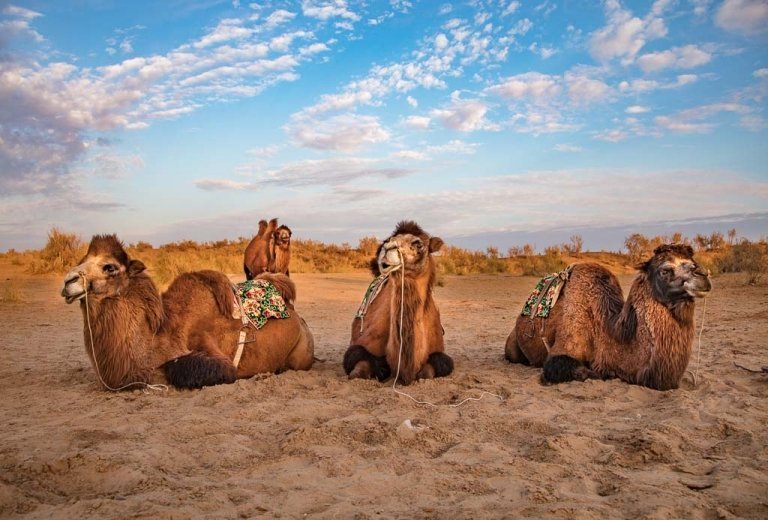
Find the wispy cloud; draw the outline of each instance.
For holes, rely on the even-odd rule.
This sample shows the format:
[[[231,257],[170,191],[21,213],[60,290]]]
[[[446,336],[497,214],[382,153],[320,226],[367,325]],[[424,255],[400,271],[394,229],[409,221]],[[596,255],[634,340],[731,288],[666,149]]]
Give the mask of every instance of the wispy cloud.
[[[731,31],[748,35],[764,33],[768,30],[768,4],[763,0],[725,0],[718,9],[715,17],[715,21],[717,25]]]

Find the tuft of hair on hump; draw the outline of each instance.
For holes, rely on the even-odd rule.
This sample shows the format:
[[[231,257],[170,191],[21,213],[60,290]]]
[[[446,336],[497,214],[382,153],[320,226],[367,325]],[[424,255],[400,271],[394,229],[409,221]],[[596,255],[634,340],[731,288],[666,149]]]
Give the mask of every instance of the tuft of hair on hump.
[[[123,265],[127,267],[129,263],[129,258],[125,250],[123,244],[114,233],[109,235],[93,235],[87,251],[86,256],[97,255],[111,256]]]
[[[419,236],[427,235],[419,225],[415,221],[409,220],[401,220],[397,225],[393,235],[409,234]]]
[[[287,303],[293,303],[296,298],[296,288],[294,282],[287,276],[281,273],[273,273],[265,272],[256,276],[256,279],[261,279],[266,280],[273,284],[276,289]]]

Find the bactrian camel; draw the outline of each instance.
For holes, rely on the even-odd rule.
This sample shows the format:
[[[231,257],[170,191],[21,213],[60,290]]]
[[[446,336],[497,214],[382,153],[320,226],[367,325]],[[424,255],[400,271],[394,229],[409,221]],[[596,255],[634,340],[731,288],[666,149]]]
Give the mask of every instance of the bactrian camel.
[[[438,309],[433,298],[433,287],[436,277],[435,263],[431,254],[436,252],[444,245],[441,238],[428,236],[414,221],[403,221],[398,224],[393,234],[381,243],[371,264],[374,278],[352,323],[350,344],[344,356],[343,367],[349,378],[375,378],[382,381],[396,374],[400,383],[409,384],[417,379],[447,376],[453,371],[453,361],[444,351],[443,330]]]
[[[690,360],[695,335],[694,318],[695,298],[706,296],[711,289],[710,277],[693,259],[693,249],[687,245],[663,245],[656,248],[652,257],[638,266],[638,272],[625,301],[617,278],[605,268],[593,263],[574,264],[558,298],[546,317],[540,317],[533,308],[533,315],[518,315],[515,327],[506,342],[505,356],[509,361],[543,367],[542,378],[543,383],[555,383],[592,378],[618,378],[624,381],[660,390],[677,388]]]
[[[115,235],[96,235],[91,241],[85,256],[65,277],[62,295],[69,304],[79,300],[84,322],[84,338],[86,351],[94,368],[106,387],[117,389],[136,383],[167,382],[178,387],[193,388],[230,382],[265,372],[278,372],[288,369],[308,370],[314,362],[314,341],[309,328],[293,307],[296,286],[284,275],[263,274],[258,277],[282,297],[288,318],[267,320],[260,329],[234,316],[240,310],[235,301],[233,287],[225,274],[209,270],[186,273],[178,276],[161,296],[141,261],[130,258]]]

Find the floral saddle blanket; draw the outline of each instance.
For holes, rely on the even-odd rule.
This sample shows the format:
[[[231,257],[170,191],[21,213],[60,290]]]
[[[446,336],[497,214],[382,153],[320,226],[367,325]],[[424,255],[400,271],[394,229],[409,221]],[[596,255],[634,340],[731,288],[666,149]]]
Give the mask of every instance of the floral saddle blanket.
[[[548,317],[569,277],[573,267],[573,264],[562,271],[548,275],[540,280],[524,304],[521,314],[525,316],[546,318]]]
[[[290,317],[285,301],[280,293],[270,281],[261,279],[255,279],[233,285],[235,300],[233,318],[240,319],[245,323],[249,323],[259,329],[266,324],[268,319],[282,319]]]

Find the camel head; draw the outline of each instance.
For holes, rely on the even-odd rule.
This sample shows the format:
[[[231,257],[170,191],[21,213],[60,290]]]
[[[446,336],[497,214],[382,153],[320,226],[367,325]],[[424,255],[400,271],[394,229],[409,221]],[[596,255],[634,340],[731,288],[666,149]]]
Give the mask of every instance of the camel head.
[[[443,240],[438,237],[431,237],[422,230],[419,225],[412,221],[401,221],[397,226],[393,234],[379,246],[375,262],[372,266],[375,274],[387,274],[402,268],[406,276],[417,276],[431,267],[431,254],[439,251],[443,244]]]
[[[693,249],[688,245],[675,244],[671,245],[661,245],[654,250],[654,257],[639,265],[638,269],[646,274],[651,283],[653,289],[654,297],[660,302],[673,303],[682,300],[691,300],[695,297],[705,297],[711,289],[711,284],[708,272],[701,268],[693,259]]]
[[[122,244],[115,235],[97,235],[92,238],[86,254],[81,260],[77,266],[73,268],[65,275],[63,288],[61,294],[68,304],[86,297],[86,290],[89,297],[100,298],[117,295],[127,287],[130,277],[137,275],[145,270],[145,265],[140,261],[130,259],[124,249]]]
[[[292,234],[290,228],[285,225],[282,225],[276,229],[273,234],[276,247],[286,248],[290,246],[290,242]]]

